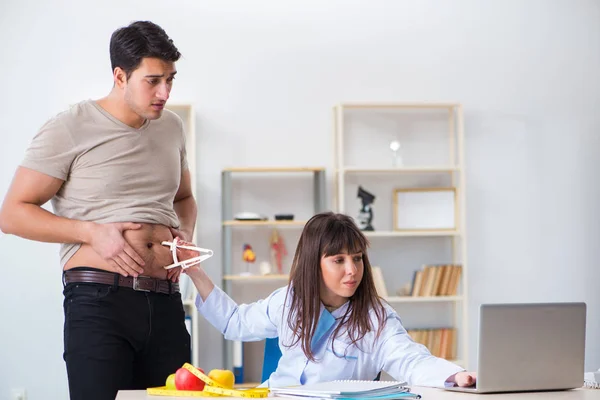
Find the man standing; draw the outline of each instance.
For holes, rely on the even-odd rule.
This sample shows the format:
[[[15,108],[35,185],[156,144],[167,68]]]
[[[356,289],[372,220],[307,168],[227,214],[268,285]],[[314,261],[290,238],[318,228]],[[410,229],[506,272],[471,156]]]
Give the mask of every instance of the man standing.
[[[173,113],[164,109],[171,90],[180,53],[162,28],[152,22],[139,21],[114,31],[109,44],[114,86],[107,96],[98,100],[83,101],[47,121],[34,138],[17,170],[0,212],[0,230],[36,241],[61,243],[60,256],[64,284],[64,358],[66,362],[71,399],[114,399],[119,389],[143,389],[164,384],[166,377],[190,359],[190,337],[184,325],[184,312],[178,285],[180,269],[166,271],[163,267],[173,262],[169,249],[160,244],[178,237],[191,242],[197,213],[188,170],[182,121]],[[55,214],[40,207],[50,200]]]

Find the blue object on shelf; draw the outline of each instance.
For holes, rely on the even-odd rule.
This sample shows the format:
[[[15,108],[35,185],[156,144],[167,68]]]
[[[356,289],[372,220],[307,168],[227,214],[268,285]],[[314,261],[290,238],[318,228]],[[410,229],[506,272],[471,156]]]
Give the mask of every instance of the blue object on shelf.
[[[237,383],[244,383],[244,360],[243,342],[239,341],[234,341],[233,346],[233,371],[236,384]]]

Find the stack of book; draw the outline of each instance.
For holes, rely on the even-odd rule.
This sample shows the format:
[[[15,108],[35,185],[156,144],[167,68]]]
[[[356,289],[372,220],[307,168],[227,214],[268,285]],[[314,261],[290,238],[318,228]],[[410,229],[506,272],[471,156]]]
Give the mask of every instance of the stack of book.
[[[407,332],[415,342],[422,344],[428,348],[432,355],[449,360],[454,360],[456,357],[456,330],[452,328],[442,328],[440,329],[415,329],[407,330]]]
[[[278,388],[272,387],[269,389],[272,396],[282,397],[307,400],[322,399],[333,399],[338,400],[353,399],[385,400],[383,399],[421,399],[420,395],[410,392],[409,388],[405,386],[407,382],[387,381],[335,380],[337,381],[324,382],[299,386],[283,387]]]
[[[457,293],[462,269],[462,265],[447,265],[426,265],[420,270],[415,271],[411,291],[411,296],[415,297],[424,296],[455,296]]]

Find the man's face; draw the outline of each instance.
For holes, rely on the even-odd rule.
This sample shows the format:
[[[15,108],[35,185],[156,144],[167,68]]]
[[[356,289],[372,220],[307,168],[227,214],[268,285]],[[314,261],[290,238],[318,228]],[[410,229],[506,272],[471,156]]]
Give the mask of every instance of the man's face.
[[[174,63],[154,58],[144,58],[137,69],[133,71],[126,83],[124,89],[124,98],[126,103],[135,113],[144,118],[150,120],[158,119],[162,115],[162,111],[169,97],[176,71]]]

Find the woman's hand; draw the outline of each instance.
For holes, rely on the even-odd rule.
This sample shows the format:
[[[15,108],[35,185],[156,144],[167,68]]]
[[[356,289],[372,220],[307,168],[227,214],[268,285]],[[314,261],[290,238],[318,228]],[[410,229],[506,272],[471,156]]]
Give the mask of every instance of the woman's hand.
[[[186,269],[180,268],[175,268],[178,272],[175,279],[179,279],[179,274],[183,272],[185,274],[189,276],[196,287],[203,301],[205,301],[207,297],[214,288],[214,284],[213,283],[205,272],[201,267],[199,263]],[[177,257],[179,261],[184,261],[199,256],[200,252],[196,250],[177,248]],[[176,236],[173,240],[178,245],[194,247],[196,246],[192,243],[184,240],[180,237]],[[173,275],[169,275],[169,279],[172,279]]]
[[[176,253],[177,253],[177,257],[179,261],[183,261],[199,256],[200,252],[193,250],[185,249],[181,248],[177,248]],[[184,239],[180,237],[176,237],[173,240],[179,245],[195,247],[194,243],[189,242]]]
[[[447,380],[447,382],[451,382],[456,383],[457,386],[462,387],[467,387],[474,386],[476,382],[476,372],[458,372]]]
[[[174,283],[175,283],[179,282],[179,278],[181,274],[181,268],[177,267],[179,268],[174,268],[167,271],[167,280],[169,280]]]
[[[200,270],[200,266],[201,265],[197,264],[193,266],[186,269],[180,268],[176,268],[169,270],[168,278],[174,282],[178,281],[179,277],[182,272],[192,276]],[[201,254],[195,250],[191,250],[187,249],[177,248],[176,253],[179,261],[184,261],[198,256]],[[173,239],[178,245],[189,246],[195,246],[195,244],[184,240],[182,237],[177,236]]]

